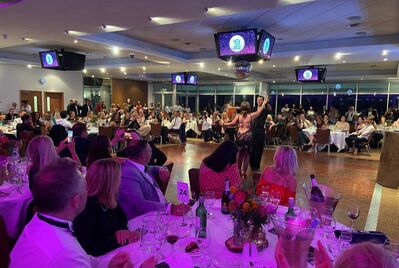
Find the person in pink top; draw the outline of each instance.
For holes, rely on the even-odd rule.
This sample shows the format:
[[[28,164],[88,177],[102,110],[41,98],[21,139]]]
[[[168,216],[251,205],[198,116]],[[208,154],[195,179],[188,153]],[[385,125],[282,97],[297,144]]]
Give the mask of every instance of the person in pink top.
[[[201,193],[205,193],[207,191],[215,191],[216,198],[221,198],[223,192],[225,187],[225,180],[229,178],[230,186],[238,186],[240,183],[240,176],[238,167],[237,162],[237,153],[238,149],[236,144],[231,141],[225,141],[210,155],[203,159],[200,169],[200,174],[199,178],[200,190]]]

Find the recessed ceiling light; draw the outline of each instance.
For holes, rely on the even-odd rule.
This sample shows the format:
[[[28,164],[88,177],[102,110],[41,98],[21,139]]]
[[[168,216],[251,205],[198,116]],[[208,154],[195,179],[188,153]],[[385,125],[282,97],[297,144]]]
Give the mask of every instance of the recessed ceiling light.
[[[101,26],[100,24],[100,29],[101,27],[104,31],[109,32],[113,32],[126,30],[126,28],[123,28],[118,26],[110,25],[102,24]]]
[[[276,81],[273,81],[274,84]]]
[[[186,73],[188,70],[189,69],[185,69]]]
[[[263,58],[262,60],[261,58],[258,62],[259,64],[263,64],[264,62]]]
[[[127,75],[127,73],[125,72],[122,73],[125,75]]]
[[[199,64],[202,69],[204,67],[204,63],[202,62],[199,63]]]
[[[83,73],[87,74],[85,73],[87,73],[87,70],[85,69],[83,69]]]
[[[144,56],[144,59],[148,59],[148,56]]]
[[[198,50],[202,51],[206,51],[207,49],[203,47],[202,47]]]
[[[227,63],[229,67],[230,66],[233,64],[232,59],[231,58]]]
[[[146,74],[146,71],[143,71],[143,74]]]
[[[105,73],[106,71],[106,69],[104,68],[100,68],[101,73]]]
[[[167,68],[170,68],[169,64],[168,66],[167,64]]]
[[[384,61],[388,61],[388,58],[384,58]]]
[[[382,56],[387,56],[389,52],[388,50],[382,50],[382,54],[381,52]]]
[[[220,69],[222,68],[218,67],[218,71],[222,70]]]
[[[28,64],[27,67],[31,69],[32,67],[32,65]]]
[[[33,41],[33,39],[31,38],[25,37],[20,38],[24,41]]]
[[[294,58],[294,62],[295,60],[296,62],[300,60],[300,56],[298,55],[297,54]]]
[[[120,67],[121,72],[125,72],[126,70],[126,68],[124,67]]]
[[[117,55],[118,53],[119,55],[119,48],[115,46],[113,46],[112,49],[113,54]]]
[[[363,78],[360,78],[360,80],[363,80]]]
[[[88,33],[77,31],[69,30],[65,30],[64,33],[68,35],[79,36],[85,35]]]
[[[277,65],[272,65],[273,68],[277,67],[275,66]]]
[[[74,41],[75,44],[79,42],[78,41],[76,38]]]
[[[343,55],[341,52],[337,52],[334,56],[335,59],[338,60],[342,59]]]
[[[93,78],[96,76],[92,75],[90,76]]]
[[[144,70],[146,70],[146,67],[144,66],[141,68]]]
[[[344,61],[343,59],[342,63],[346,63],[345,59]]]

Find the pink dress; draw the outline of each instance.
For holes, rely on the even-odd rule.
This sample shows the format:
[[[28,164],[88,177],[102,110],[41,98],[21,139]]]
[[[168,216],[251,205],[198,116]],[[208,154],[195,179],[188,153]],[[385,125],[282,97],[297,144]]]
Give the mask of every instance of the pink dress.
[[[221,198],[224,191],[225,183],[226,178],[228,178],[231,186],[233,185],[237,187],[240,183],[240,176],[238,166],[237,164],[230,165],[223,171],[218,173],[214,171],[209,168],[202,162],[200,169],[199,181],[200,187],[200,192],[204,194],[207,191],[215,191],[216,198]]]

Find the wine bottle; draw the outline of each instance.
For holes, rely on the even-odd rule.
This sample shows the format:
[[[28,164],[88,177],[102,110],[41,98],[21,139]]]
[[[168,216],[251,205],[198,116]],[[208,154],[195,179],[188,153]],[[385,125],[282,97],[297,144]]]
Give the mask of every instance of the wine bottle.
[[[223,193],[221,201],[221,212],[224,214],[229,214],[229,210],[230,196],[230,190],[229,181],[227,178],[225,181],[225,191]]]
[[[205,198],[203,197],[205,196],[200,196],[199,201],[199,205],[196,210],[196,226],[197,230],[199,233],[199,237],[204,238],[206,238],[207,217],[207,211],[204,205]]]
[[[298,216],[295,213],[294,209],[295,203],[295,199],[293,197],[289,197],[288,202],[288,209],[285,215],[285,220],[293,220]]]
[[[311,192],[311,196],[310,200],[316,202],[324,202],[325,200],[324,196],[322,192],[318,186],[317,181],[314,175],[312,174],[310,175],[312,187]]]

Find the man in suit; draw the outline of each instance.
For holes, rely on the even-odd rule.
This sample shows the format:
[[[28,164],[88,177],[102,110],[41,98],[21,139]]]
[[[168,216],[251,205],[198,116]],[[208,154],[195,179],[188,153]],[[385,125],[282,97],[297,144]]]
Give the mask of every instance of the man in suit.
[[[93,108],[90,100],[86,99],[83,101],[85,102],[82,107],[81,111],[81,115],[82,117],[86,117],[87,116],[87,112],[89,111],[93,111]]]
[[[163,210],[165,209],[170,211],[174,215],[181,215],[188,212],[190,208],[187,206],[182,204],[176,205],[170,204],[166,199],[159,186],[154,178],[158,175],[163,182],[168,179],[170,175],[166,167],[145,166],[150,162],[152,153],[151,148],[146,140],[136,140],[129,143],[129,144],[125,150],[127,159],[122,165],[120,190],[119,194],[120,204],[127,215],[129,220],[136,217],[151,211]]]

